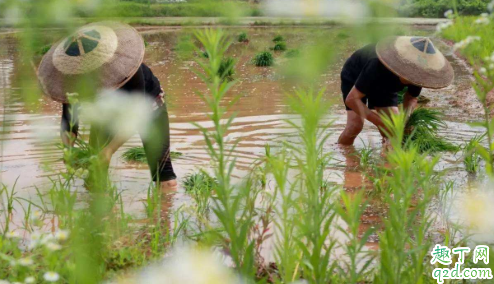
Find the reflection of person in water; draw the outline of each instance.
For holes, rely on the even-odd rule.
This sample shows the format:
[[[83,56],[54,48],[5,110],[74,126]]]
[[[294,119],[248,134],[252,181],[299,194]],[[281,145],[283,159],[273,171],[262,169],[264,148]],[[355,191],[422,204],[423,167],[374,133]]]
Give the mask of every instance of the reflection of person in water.
[[[46,94],[56,101],[63,103],[61,131],[62,140],[66,146],[72,146],[78,133],[77,105],[71,107],[67,97],[67,93],[78,93],[76,81],[84,76],[94,76],[101,79],[96,85],[99,89],[115,89],[133,95],[141,95],[151,99],[154,103],[148,110],[153,113],[152,128],[158,132],[148,137],[141,135],[152,177],[154,181],[159,181],[162,188],[174,189],[177,184],[170,157],[170,139],[168,113],[163,98],[163,92],[159,82],[150,69],[142,63],[144,55],[144,43],[142,38],[135,29],[127,25],[106,22],[87,25],[79,29],[71,36],[54,45],[48,53],[44,56],[39,68],[38,73],[41,84]],[[102,159],[108,164],[114,152],[130,138],[101,131],[91,131],[90,139],[97,140],[97,147],[101,152]]]
[[[450,64],[440,51],[436,49],[430,39],[425,37],[392,37],[381,41],[376,45],[369,45],[355,52],[346,62],[341,73],[343,99],[347,112],[347,123],[345,129],[339,138],[338,143],[345,145],[352,145],[358,135],[362,131],[365,119],[378,127],[382,134],[386,131],[381,114],[398,113],[398,93],[408,88],[403,99],[404,108],[409,114],[417,106],[417,98],[420,94],[422,87],[438,89],[450,85],[455,75]]]

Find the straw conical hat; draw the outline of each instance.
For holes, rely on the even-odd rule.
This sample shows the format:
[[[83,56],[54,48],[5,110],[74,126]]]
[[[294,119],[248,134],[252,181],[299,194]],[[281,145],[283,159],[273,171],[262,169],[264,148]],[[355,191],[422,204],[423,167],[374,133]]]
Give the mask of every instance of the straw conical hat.
[[[403,36],[399,37],[393,37],[387,38],[379,42],[376,49],[380,61],[390,70],[397,75],[405,79],[415,85],[427,88],[437,89],[446,87],[450,85],[454,78],[454,72],[450,63],[438,49],[436,49],[430,39],[426,37],[412,37]]]
[[[114,22],[98,22],[83,26],[70,36],[55,44],[43,58],[38,70],[38,76],[44,92],[54,100],[60,102],[67,103],[67,93],[77,93],[75,82],[84,75],[94,75],[97,79],[95,83],[96,87],[116,89],[124,85],[137,71],[143,60],[145,47],[143,39],[135,29],[128,25]]]

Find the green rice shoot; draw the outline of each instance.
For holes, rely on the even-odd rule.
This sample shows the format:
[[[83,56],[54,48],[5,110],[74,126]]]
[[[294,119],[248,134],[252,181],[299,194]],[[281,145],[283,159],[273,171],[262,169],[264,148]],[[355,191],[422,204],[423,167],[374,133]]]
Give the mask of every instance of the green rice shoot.
[[[133,147],[128,149],[123,153],[122,157],[125,161],[130,162],[147,163],[147,159],[144,147],[140,146],[136,147]],[[175,159],[180,158],[183,154],[180,152],[173,152],[173,151],[169,154],[171,155],[171,159]]]
[[[246,32],[243,32],[239,34],[238,38],[238,42],[244,43],[249,42],[248,36]]]
[[[264,52],[258,53],[254,58],[254,64],[259,67],[265,67],[272,66],[274,63],[274,58],[272,53],[268,51],[266,51]]]
[[[416,146],[421,153],[427,152],[431,153],[448,151],[453,152],[458,151],[459,147],[447,141],[438,135],[438,131],[447,127],[442,118],[442,113],[436,110],[424,108],[417,108],[410,116],[406,125],[406,129],[404,139],[405,146]]]
[[[285,41],[284,37],[280,35],[278,35],[273,38],[273,42],[280,42]]]
[[[218,183],[217,179],[212,177],[207,173],[206,172],[201,170],[201,171],[190,174],[184,177],[183,182],[184,187],[187,192],[196,191],[205,191],[203,190],[209,191],[213,190],[217,185]]]
[[[275,46],[273,48],[274,51],[285,51],[287,48],[286,42],[282,41],[278,42],[276,42]]]

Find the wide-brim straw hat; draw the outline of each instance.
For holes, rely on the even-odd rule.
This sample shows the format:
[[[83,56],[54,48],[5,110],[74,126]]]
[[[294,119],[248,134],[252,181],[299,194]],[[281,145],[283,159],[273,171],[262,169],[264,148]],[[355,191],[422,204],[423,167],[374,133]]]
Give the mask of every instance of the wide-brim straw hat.
[[[415,85],[427,88],[438,89],[449,86],[453,82],[454,76],[454,70],[449,62],[439,50],[435,47],[430,39],[426,37],[415,37],[401,36],[399,37],[391,37],[381,40],[377,45],[376,51],[380,61],[391,71],[395,74]]]
[[[55,101],[67,103],[69,94],[78,93],[78,79],[84,76],[95,76],[94,87],[99,88],[117,89],[123,86],[137,71],[143,61],[145,49],[144,40],[134,28],[126,24],[114,22],[98,22],[83,26],[68,37],[53,45],[43,58],[38,69],[38,77],[44,92]]]

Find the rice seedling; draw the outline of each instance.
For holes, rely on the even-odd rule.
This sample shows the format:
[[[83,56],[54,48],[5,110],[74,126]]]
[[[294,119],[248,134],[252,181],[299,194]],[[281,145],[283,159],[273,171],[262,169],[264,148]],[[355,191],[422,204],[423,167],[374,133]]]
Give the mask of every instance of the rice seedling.
[[[212,177],[207,173],[203,171],[198,171],[200,172],[193,173],[188,175],[184,177],[183,182],[184,187],[186,191],[194,191],[201,190],[210,191],[214,189],[217,185],[218,183],[216,179]]]
[[[284,37],[280,35],[278,35],[274,37],[272,41],[276,43],[277,42],[281,42],[285,41]]]
[[[273,48],[274,51],[285,51],[287,48],[286,42],[282,41],[278,42],[276,42]]]
[[[246,32],[243,32],[239,34],[237,39],[238,41],[239,42],[244,43],[248,43],[249,41],[248,36]]]
[[[184,187],[186,192],[193,198],[197,207],[196,211],[198,215],[208,219],[209,215],[210,207],[210,200],[215,190],[218,186],[218,181],[203,170],[198,172],[192,173],[184,177],[183,182]]]
[[[482,159],[477,149],[478,149],[479,145],[484,138],[484,135],[477,135],[468,141],[468,142],[463,148],[464,157],[463,162],[465,166],[466,171],[470,173],[477,173],[481,167],[481,163]]]
[[[231,57],[227,57],[222,60],[220,66],[218,70],[218,74],[220,78],[230,81],[232,81],[234,78],[235,71],[234,67],[236,63],[235,59]]]
[[[127,161],[130,162],[147,163],[147,158],[146,153],[144,147],[140,146],[136,146],[138,147],[133,147],[128,149],[122,154],[122,158]],[[180,158],[183,154],[184,153],[171,151],[170,154],[171,159],[176,159]]]
[[[374,162],[373,157],[375,151],[371,146],[364,143],[364,147],[360,149],[357,153],[355,153],[359,159],[359,164],[361,168],[365,170],[369,168]]]
[[[455,151],[459,150],[459,146],[453,144],[440,137],[438,134],[438,130],[446,128],[446,125],[441,118],[442,114],[438,111],[424,108],[417,108],[410,116],[407,122],[406,127],[407,130],[403,140],[405,145],[417,147],[418,151],[422,153],[427,152],[432,153],[446,151]]]
[[[265,67],[272,66],[274,63],[274,58],[272,53],[268,51],[266,51],[264,52],[258,53],[254,58],[254,64],[259,67]]]

